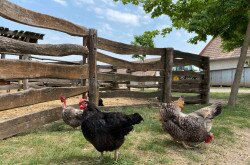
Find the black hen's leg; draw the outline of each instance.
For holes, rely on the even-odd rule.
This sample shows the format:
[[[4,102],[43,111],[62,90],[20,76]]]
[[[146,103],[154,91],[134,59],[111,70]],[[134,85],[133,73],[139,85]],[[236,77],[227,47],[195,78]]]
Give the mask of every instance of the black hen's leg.
[[[116,150],[115,150],[114,154],[114,158],[116,162],[118,159],[119,153],[118,149]]]

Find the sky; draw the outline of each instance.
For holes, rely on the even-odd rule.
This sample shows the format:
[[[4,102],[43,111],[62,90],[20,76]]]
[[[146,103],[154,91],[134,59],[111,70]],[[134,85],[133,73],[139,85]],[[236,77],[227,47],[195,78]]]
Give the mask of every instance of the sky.
[[[76,24],[90,28],[98,29],[98,36],[112,40],[129,44],[133,39],[133,35],[141,35],[145,31],[163,28],[172,25],[168,16],[162,16],[158,18],[152,19],[149,14],[146,14],[141,6],[128,5],[124,5],[120,2],[115,2],[112,0],[9,0],[12,2],[23,7],[34,11],[64,19]],[[196,46],[187,42],[189,38],[195,35],[182,29],[178,30],[174,29],[170,34],[165,37],[159,36],[155,37],[155,47],[171,47],[177,50],[198,54],[199,54],[211,38],[211,37],[205,42],[199,42]],[[45,34],[44,39],[38,42],[40,44],[62,44],[60,43],[82,44],[82,37],[73,37],[64,33],[40,28],[28,26],[13,22],[0,17],[0,26],[6,27],[12,30],[19,30],[30,31]],[[63,60],[80,60],[80,56],[68,56]],[[125,60],[131,60],[131,56],[125,56]],[[120,57],[113,54],[109,54],[118,58],[124,58],[124,56]]]

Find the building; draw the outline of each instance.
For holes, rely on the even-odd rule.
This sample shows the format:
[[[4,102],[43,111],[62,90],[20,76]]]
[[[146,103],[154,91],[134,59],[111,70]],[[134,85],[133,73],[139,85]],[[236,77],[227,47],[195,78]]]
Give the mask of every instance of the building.
[[[234,49],[233,51],[227,52],[223,51],[221,47],[221,39],[219,38],[215,38],[211,40],[201,52],[200,55],[210,57],[210,67],[211,73],[210,77],[212,86],[231,86],[233,82],[235,73],[237,67],[238,61],[240,54],[240,48]],[[250,87],[250,49],[248,49],[247,58],[245,62],[244,68],[241,81],[241,86],[248,87]]]

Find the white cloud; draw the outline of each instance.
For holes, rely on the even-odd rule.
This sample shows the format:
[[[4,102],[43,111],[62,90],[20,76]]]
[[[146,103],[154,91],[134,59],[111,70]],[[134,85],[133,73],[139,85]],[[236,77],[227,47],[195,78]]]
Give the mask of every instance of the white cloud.
[[[52,0],[57,3],[58,3],[63,6],[67,6],[67,2],[64,0]]]
[[[107,9],[106,15],[107,19],[108,19],[115,22],[125,23],[133,26],[139,26],[139,17],[137,15],[129,13],[122,12],[111,9]]]
[[[99,30],[102,34],[107,34],[105,35],[109,34],[107,35],[112,35],[114,30],[109,24],[106,23],[105,22]]]
[[[141,20],[142,24],[146,25],[150,23],[151,21],[152,23],[152,20],[150,14],[146,14],[142,6],[138,6],[137,9],[137,13],[138,13]]]
[[[90,4],[95,4],[94,0],[74,0],[74,1],[77,5]]]
[[[103,9],[99,8],[100,7],[97,7],[93,8],[93,9],[96,14],[103,14]]]
[[[146,25],[147,24],[149,24],[152,20],[150,16],[151,15],[144,15],[142,18],[142,23]]]
[[[113,31],[113,29],[110,25],[106,23],[105,25],[104,23],[104,28],[109,31]]]

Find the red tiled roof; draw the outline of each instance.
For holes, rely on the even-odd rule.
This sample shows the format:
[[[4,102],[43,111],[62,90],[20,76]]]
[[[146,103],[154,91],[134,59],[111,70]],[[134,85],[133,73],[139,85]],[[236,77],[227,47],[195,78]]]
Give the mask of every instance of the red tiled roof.
[[[228,52],[224,51],[221,47],[221,38],[217,37],[219,38],[212,39],[201,52],[200,55],[205,56],[211,57],[209,58],[212,60],[225,59],[232,58],[236,58],[240,56],[240,48],[237,48],[232,51]],[[248,49],[247,57],[248,56],[250,56],[250,49]]]

